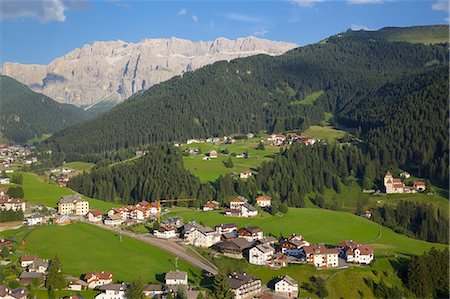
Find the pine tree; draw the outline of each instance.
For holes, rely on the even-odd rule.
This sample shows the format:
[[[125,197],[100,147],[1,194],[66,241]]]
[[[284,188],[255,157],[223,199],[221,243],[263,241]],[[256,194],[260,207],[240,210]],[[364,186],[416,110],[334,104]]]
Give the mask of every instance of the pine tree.
[[[144,286],[140,278],[138,279],[133,281],[127,289],[126,292],[126,297],[129,298],[137,299],[141,299],[145,298],[143,291],[144,291]]]
[[[46,279],[45,285],[46,287],[49,291],[53,290],[58,290],[62,289],[66,286],[66,282],[62,271],[62,266],[57,254],[56,253],[54,259],[51,260],[50,265],[48,269],[48,273]]]
[[[228,277],[224,274],[219,273],[219,274],[215,276],[213,286],[213,292],[212,297],[216,299],[232,299],[234,298],[234,294],[231,290],[231,286],[228,280]]]
[[[232,168],[234,165],[232,160],[230,156],[226,162],[224,162],[225,167],[228,168]]]

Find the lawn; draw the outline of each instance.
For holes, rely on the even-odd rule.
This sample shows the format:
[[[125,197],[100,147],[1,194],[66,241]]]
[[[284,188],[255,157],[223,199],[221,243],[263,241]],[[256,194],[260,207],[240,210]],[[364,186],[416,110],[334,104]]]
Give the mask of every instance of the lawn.
[[[302,135],[313,137],[317,139],[323,140],[327,140],[329,142],[343,137],[348,132],[334,128],[330,126],[310,126],[309,128],[302,132]]]
[[[22,187],[24,191],[24,199],[32,203],[38,204],[42,204],[49,207],[56,207],[58,202],[62,196],[74,194],[75,192],[69,188],[61,187],[54,182],[48,179],[45,179],[35,174],[27,172],[23,172],[23,182]],[[89,201],[90,208],[97,209],[105,211],[111,208],[111,207],[120,206],[115,204],[95,199],[88,198],[84,196],[83,197]]]
[[[76,170],[76,171],[81,173],[85,171],[86,172],[90,172],[90,170],[96,165],[93,163],[81,162],[75,161],[77,162],[72,162],[66,163],[63,165],[64,167]]]
[[[318,98],[324,94],[325,94],[325,92],[324,90],[320,90],[312,93],[302,100],[300,101],[293,101],[288,104],[292,105],[312,105]]]
[[[344,240],[349,239],[359,242],[372,245],[378,255],[384,255],[388,256],[400,254],[419,254],[434,247],[445,248],[445,245],[426,242],[410,238],[396,233],[391,229],[381,226],[374,222],[358,216],[348,213],[321,209],[303,208],[305,209],[294,208],[290,208],[288,213],[283,216],[272,216],[267,214],[263,217],[253,218],[253,219],[226,217],[219,212],[204,212],[196,210],[178,208],[168,215],[174,215],[181,216],[185,221],[194,220],[199,223],[203,223],[212,227],[221,223],[228,223],[235,222],[238,226],[257,225],[264,229],[266,234],[272,234],[276,236],[287,236],[293,233],[299,234],[312,243],[320,243],[335,244]]]
[[[189,170],[195,175],[199,177],[202,182],[214,181],[221,175],[233,172],[239,173],[245,170],[249,170],[256,169],[262,162],[270,160],[272,156],[278,153],[280,148],[278,146],[266,145],[264,150],[255,150],[261,140],[266,138],[266,134],[262,136],[264,137],[241,140],[237,140],[234,144],[227,144],[227,145],[220,143],[216,144],[210,143],[195,143],[188,145],[182,145],[181,150],[188,148],[199,148],[202,154],[183,157],[184,164],[185,168]],[[231,169],[224,166],[224,162],[228,160],[229,156],[219,154],[218,158],[209,160],[202,160],[206,153],[211,150],[215,150],[219,152],[224,149],[228,150],[230,154],[233,153],[240,154],[248,150],[250,157],[247,159],[231,157],[234,165]]]
[[[52,134],[42,134],[41,136],[32,138],[33,139],[29,139],[26,143],[28,145],[33,145],[35,143],[40,143],[45,140],[49,138]]]
[[[62,227],[54,226],[43,226],[35,228],[26,239],[26,244],[24,251],[45,258],[53,258],[56,252],[62,263],[64,272],[77,277],[89,271],[110,271],[114,273],[114,280],[130,282],[134,279],[141,277],[143,282],[163,282],[164,273],[175,269],[175,257],[162,250],[140,241],[124,236],[121,242],[117,234],[85,223],[78,223]],[[200,279],[200,270],[179,259],[178,264],[180,270],[187,271],[190,279],[198,286]]]

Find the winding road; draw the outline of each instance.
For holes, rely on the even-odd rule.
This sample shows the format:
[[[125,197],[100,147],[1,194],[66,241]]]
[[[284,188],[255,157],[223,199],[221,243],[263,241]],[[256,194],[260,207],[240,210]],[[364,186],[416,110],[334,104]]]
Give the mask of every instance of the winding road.
[[[217,267],[210,262],[204,258],[200,256],[195,257],[187,252],[185,248],[177,243],[176,241],[161,239],[157,238],[150,234],[137,234],[130,231],[124,230],[114,227],[108,226],[101,224],[86,222],[92,225],[94,225],[103,229],[118,233],[123,232],[121,234],[129,237],[149,244],[160,248],[168,252],[193,265],[207,272],[217,275],[218,271]]]

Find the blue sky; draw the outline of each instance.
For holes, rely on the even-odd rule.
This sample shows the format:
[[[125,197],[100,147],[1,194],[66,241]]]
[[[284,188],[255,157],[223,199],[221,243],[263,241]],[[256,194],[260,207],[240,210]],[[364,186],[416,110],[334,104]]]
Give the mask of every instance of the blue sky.
[[[24,63],[46,64],[76,48],[100,40],[122,40],[128,42],[137,42],[144,38],[161,38],[173,36],[193,40],[211,40],[221,36],[232,39],[252,35],[268,39],[288,41],[303,45],[316,42],[331,35],[353,28],[377,29],[387,26],[404,26],[438,24],[448,24],[448,0],[415,1],[399,0],[348,0],[334,1],[312,0],[248,1],[135,1],[113,0],[94,1],[84,0],[0,0],[0,63],[8,61]]]

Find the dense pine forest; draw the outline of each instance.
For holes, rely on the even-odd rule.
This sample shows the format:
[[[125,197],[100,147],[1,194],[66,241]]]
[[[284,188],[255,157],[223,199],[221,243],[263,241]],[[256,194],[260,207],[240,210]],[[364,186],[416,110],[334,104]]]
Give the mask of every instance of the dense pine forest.
[[[23,143],[32,138],[41,136],[43,134],[55,133],[67,127],[88,119],[89,115],[83,110],[72,105],[59,103],[42,94],[34,92],[21,83],[11,78],[4,76],[0,76],[0,135],[3,135],[5,139],[14,142]]]
[[[64,153],[98,153],[163,141],[181,141],[194,137],[216,136],[233,133],[267,130],[282,131],[321,122],[326,111],[339,115],[341,110],[348,110],[369,98],[382,86],[413,71],[433,68],[428,65],[448,63],[446,45],[429,46],[399,42],[395,43],[382,40],[334,36],[325,43],[298,48],[278,57],[271,57],[262,55],[240,59],[229,62],[219,62],[158,85],[114,108],[100,117],[81,125],[74,126],[57,134],[48,141],[48,145]],[[325,93],[314,105],[292,105],[293,102],[300,101],[313,92],[324,89]]]
[[[90,173],[71,180],[70,187],[86,195],[109,201],[121,200],[125,204],[147,199],[196,197],[196,205],[212,199],[225,203],[234,196],[240,195],[253,199],[261,194],[270,194],[276,206],[305,207],[305,195],[322,193],[326,189],[334,189],[338,194],[342,184],[355,179],[363,188],[375,188],[387,169],[400,167],[443,186],[448,185],[448,75],[447,43],[430,46],[356,37],[334,36],[323,43],[296,49],[278,57],[258,56],[218,63],[158,85],[91,121],[68,129],[56,135],[47,142],[60,157],[86,159],[114,151],[121,151],[153,143],[184,140],[193,137],[202,137],[263,130],[279,132],[295,129],[302,129],[322,121],[326,112],[332,112],[335,123],[356,129],[363,142],[358,145],[345,145],[317,143],[313,146],[296,145],[284,150],[271,161],[262,164],[253,178],[243,181],[226,174],[212,184],[201,184],[199,180],[183,168],[181,153],[167,145],[150,145],[148,155],[134,162],[99,166]],[[448,242],[447,216],[430,206],[401,203],[402,210],[385,207],[376,210],[374,220],[412,237],[435,242]],[[295,104],[319,89],[325,93],[312,104],[304,105]],[[319,207],[325,207],[319,196],[312,201]]]

